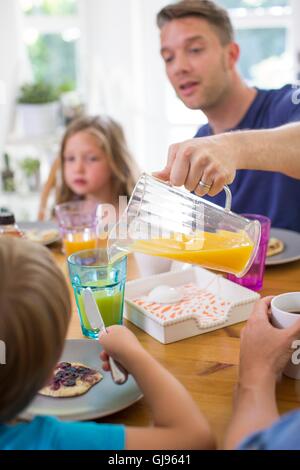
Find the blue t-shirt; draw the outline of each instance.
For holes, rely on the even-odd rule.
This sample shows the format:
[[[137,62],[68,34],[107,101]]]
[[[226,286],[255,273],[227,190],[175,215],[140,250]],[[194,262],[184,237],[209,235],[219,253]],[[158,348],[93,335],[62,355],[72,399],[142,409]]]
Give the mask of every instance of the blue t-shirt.
[[[31,423],[21,423],[13,425],[0,424],[0,450],[125,450],[125,427],[122,425],[100,424],[89,422],[62,422],[55,418],[51,417],[36,417]]]
[[[243,440],[241,444],[238,446],[237,450],[300,450],[300,411],[295,411],[285,415],[271,427],[265,430],[256,433]]]
[[[252,170],[239,170],[234,181],[230,186],[233,195],[232,210],[237,213],[256,213],[270,217],[273,227],[290,229],[300,232],[300,181],[278,173]],[[296,104],[297,101],[292,99],[295,91],[291,85],[287,85],[277,90],[257,90],[257,95],[240,123],[233,129],[227,131],[274,128],[292,122],[300,121],[300,104]],[[208,123],[200,128],[195,137],[200,137],[212,135],[212,131]],[[211,201],[224,207],[225,199],[223,191],[213,198],[207,197]],[[283,153],[282,158],[286,158]]]

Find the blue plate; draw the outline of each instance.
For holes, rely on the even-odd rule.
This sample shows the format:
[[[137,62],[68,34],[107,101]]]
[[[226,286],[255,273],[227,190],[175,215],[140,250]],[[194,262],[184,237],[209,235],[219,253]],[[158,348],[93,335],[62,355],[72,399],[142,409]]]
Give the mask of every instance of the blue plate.
[[[26,410],[20,416],[21,419],[31,420],[35,415],[49,415],[56,416],[65,421],[88,420],[106,416],[120,411],[135,403],[142,397],[142,393],[133,378],[129,376],[127,382],[122,385],[117,385],[113,382],[110,372],[103,372],[101,368],[101,362],[99,355],[102,349],[101,345],[95,340],[81,339],[77,340],[66,340],[64,350],[60,360],[70,362],[79,362],[92,368],[96,369],[103,375],[103,379],[95,385],[85,394],[77,397],[61,398],[46,397],[38,394]]]
[[[276,255],[266,258],[266,266],[270,266],[283,264],[288,263],[295,261],[300,260],[300,233],[284,229],[272,228],[271,231],[270,238],[276,238],[281,240],[284,244],[284,251]]]
[[[60,240],[61,238],[59,231],[58,226],[55,222],[51,221],[38,221],[34,222],[22,222],[18,223],[19,228],[24,232],[26,238],[32,241],[39,243],[43,245],[49,245]]]

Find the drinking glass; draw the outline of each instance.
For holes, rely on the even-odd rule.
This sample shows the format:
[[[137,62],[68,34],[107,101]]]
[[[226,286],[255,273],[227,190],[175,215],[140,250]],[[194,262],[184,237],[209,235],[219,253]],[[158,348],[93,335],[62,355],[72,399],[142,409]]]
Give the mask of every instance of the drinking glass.
[[[249,220],[253,220],[259,222],[261,226],[261,237],[257,253],[251,267],[245,275],[240,278],[230,274],[226,277],[231,281],[255,291],[259,291],[262,289],[265,269],[265,264],[266,256],[270,234],[271,220],[267,217],[262,215],[254,214],[243,214],[243,216]]]
[[[97,214],[98,204],[92,201],[86,200],[81,201],[74,201],[56,205],[55,210],[59,225],[60,232],[62,237],[64,253],[68,256],[75,252],[87,249],[92,249],[97,247]]]
[[[108,263],[107,253],[106,249],[94,249],[77,252],[68,257],[68,263],[69,273],[76,301],[79,318],[83,335],[92,338],[98,338],[99,330],[91,327],[85,311],[83,295],[83,290],[88,287],[91,288],[106,327],[115,324],[122,324],[123,316],[124,293],[127,269],[127,257],[124,256],[113,263]]]

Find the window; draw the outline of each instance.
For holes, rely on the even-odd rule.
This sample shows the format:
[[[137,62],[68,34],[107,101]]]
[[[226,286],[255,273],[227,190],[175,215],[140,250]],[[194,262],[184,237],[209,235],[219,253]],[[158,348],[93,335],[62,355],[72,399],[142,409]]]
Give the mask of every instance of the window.
[[[57,86],[67,87],[71,89],[75,88],[77,80],[76,61],[76,45],[75,41],[65,41],[61,35],[57,34],[40,34],[33,43],[28,46],[29,56],[32,64],[33,74],[35,80],[49,81]]]
[[[285,6],[289,5],[289,0],[220,0],[216,2],[227,9],[245,8],[250,9],[262,7],[265,8],[269,8],[279,6]]]
[[[26,15],[73,15],[77,13],[77,4],[76,0],[21,0],[23,10]]]
[[[60,87],[65,91],[71,90],[77,87],[80,77],[78,64],[80,29],[78,0],[20,0],[21,7],[24,14],[24,40],[27,46],[28,53],[32,67],[33,79],[37,81],[46,81],[50,82],[54,85]]]
[[[239,63],[240,72],[249,84],[265,88],[279,87],[293,80],[293,65],[290,36],[291,26],[291,13],[290,0],[219,0],[218,4],[229,10],[236,32],[236,39],[241,48],[241,55]]]
[[[249,29],[237,30],[237,41],[241,48],[241,57],[239,63],[239,68],[242,75],[248,83],[264,88],[279,87],[286,83],[291,82],[292,78],[292,60],[288,58],[286,50],[287,38],[288,34],[286,28],[270,28],[264,29],[253,28]]]

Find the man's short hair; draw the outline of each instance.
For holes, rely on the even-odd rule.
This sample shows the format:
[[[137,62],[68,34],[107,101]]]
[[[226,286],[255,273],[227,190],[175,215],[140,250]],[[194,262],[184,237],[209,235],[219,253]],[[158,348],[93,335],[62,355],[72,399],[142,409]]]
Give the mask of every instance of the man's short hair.
[[[194,17],[203,18],[215,28],[222,44],[226,45],[234,40],[234,32],[232,24],[228,14],[226,10],[210,0],[181,0],[181,1],[167,5],[157,14],[157,24],[160,29],[167,23],[175,19],[190,17]]]

